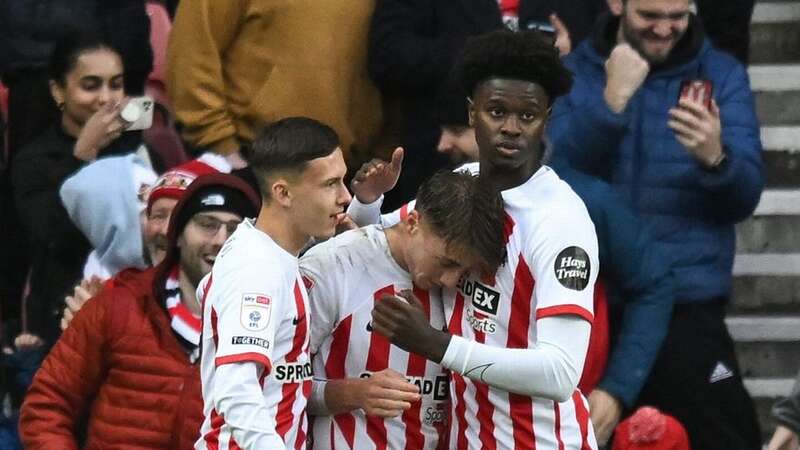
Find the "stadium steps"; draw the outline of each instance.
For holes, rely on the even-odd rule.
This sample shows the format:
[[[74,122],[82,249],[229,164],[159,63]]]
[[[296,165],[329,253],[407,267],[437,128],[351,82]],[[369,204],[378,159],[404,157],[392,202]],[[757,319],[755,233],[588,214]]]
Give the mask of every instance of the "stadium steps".
[[[734,265],[733,297],[726,322],[734,340],[746,387],[756,402],[765,443],[772,434],[776,425],[769,412],[773,402],[790,392],[800,365],[800,0],[757,0],[751,25],[751,65],[748,70],[761,126],[766,185],[757,209],[752,217],[737,225],[737,253]]]

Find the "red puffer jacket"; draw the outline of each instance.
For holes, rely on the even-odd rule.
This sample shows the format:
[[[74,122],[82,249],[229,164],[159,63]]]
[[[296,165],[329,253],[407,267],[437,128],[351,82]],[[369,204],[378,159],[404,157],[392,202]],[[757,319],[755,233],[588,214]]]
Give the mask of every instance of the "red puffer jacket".
[[[198,364],[190,364],[187,355],[173,333],[167,313],[154,296],[152,288],[155,268],[144,271],[128,270],[121,273],[96,297],[87,302],[52,349],[35,377],[22,407],[20,421],[20,433],[25,449],[77,449],[75,434],[81,418],[89,413],[85,449],[192,449],[203,419],[200,380]]]

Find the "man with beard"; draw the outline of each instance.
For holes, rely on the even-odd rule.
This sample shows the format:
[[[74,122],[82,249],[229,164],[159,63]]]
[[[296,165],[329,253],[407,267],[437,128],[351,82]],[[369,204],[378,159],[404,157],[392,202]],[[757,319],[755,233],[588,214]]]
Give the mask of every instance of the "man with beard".
[[[258,196],[246,183],[232,175],[210,174],[195,180],[175,207],[170,222],[166,257],[158,266],[143,271],[134,269],[125,270],[112,279],[102,291],[84,306],[54,346],[36,375],[21,410],[20,432],[25,449],[77,448],[77,426],[81,417],[89,414],[85,448],[191,449],[200,429],[202,411],[199,368],[200,306],[194,292],[201,277],[208,273],[223,243],[243,218],[256,216],[260,203]]]
[[[723,321],[725,308],[730,298],[735,240],[734,224],[748,217],[756,207],[763,185],[759,126],[745,68],[730,56],[714,48],[706,38],[686,0],[626,0],[620,17],[600,21],[593,35],[564,60],[576,76],[572,91],[556,103],[548,132],[557,158],[565,158],[571,166],[609,181],[625,201],[651,229],[665,264],[672,265],[676,288],[676,308],[665,343],[639,401],[652,404],[679,419],[688,429],[693,449],[760,449],[760,434],[752,400],[744,389],[731,338]]]

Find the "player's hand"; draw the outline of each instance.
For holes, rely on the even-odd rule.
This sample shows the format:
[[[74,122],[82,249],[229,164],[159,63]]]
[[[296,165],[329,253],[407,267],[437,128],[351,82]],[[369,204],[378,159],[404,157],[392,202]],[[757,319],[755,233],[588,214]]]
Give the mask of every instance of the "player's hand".
[[[605,446],[608,442],[622,415],[622,407],[619,401],[614,397],[608,393],[600,389],[596,389],[591,392],[588,399],[591,419],[593,424],[597,441],[600,446]]]
[[[343,214],[338,219],[336,227],[336,233],[337,235],[346,231],[355,229],[359,228],[358,226],[348,214]]]
[[[682,98],[678,106],[669,110],[670,118],[667,124],[675,133],[677,139],[687,150],[690,154],[706,167],[711,167],[718,159],[722,153],[720,112],[716,102],[712,99],[709,110],[702,103],[686,98]]]
[[[83,279],[80,284],[74,288],[73,295],[65,297],[65,306],[60,324],[61,330],[64,331],[77,313],[89,299],[96,295],[102,289],[102,282],[97,276],[90,279]]]
[[[607,79],[604,97],[610,109],[618,113],[623,111],[632,97],[641,86],[649,73],[650,67],[648,62],[633,48],[627,43],[616,45],[605,64]]]
[[[564,23],[560,19],[557,14],[554,13],[549,16],[549,21],[555,30],[555,41],[554,45],[558,50],[561,57],[565,56],[571,52],[572,47],[571,40],[568,29]]]
[[[126,102],[113,103],[109,102],[104,105],[90,117],[84,125],[80,132],[74,147],[73,154],[75,157],[84,161],[92,161],[96,159],[99,152],[120,136],[128,124],[120,116],[120,111]]]
[[[404,151],[402,147],[397,147],[392,154],[391,161],[387,162],[379,159],[374,159],[362,165],[355,175],[351,183],[351,190],[356,198],[363,204],[369,204],[374,202],[382,195],[392,189],[398,181],[401,170]]]
[[[372,325],[374,330],[385,336],[394,344],[407,351],[421,355],[434,362],[440,362],[443,357],[449,343],[451,335],[435,329],[431,326],[421,303],[410,290],[404,290],[397,296],[386,295],[376,302],[372,313]]]
[[[800,447],[800,439],[797,433],[782,425],[778,425],[768,445],[767,450],[798,450]]]
[[[411,407],[412,403],[419,401],[421,397],[417,386],[409,382],[398,372],[388,368],[378,372],[374,373],[369,377],[361,379],[363,388],[359,390],[359,405],[366,415],[385,417],[394,417],[398,416]]]

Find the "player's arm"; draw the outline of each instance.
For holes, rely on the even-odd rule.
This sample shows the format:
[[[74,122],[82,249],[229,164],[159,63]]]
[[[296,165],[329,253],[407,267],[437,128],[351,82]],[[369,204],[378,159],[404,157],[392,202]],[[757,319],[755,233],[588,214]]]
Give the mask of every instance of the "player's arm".
[[[533,314],[537,333],[536,343],[528,348],[497,348],[474,342],[434,329],[427,323],[419,302],[410,292],[404,292],[405,301],[395,297],[388,297],[377,303],[373,312],[373,327],[402,348],[422,355],[468,377],[510,392],[562,401],[573,393],[582,372],[588,346],[593,316],[593,288],[599,266],[597,256],[597,241],[594,228],[588,216],[582,208],[553,210],[546,221],[537,227],[537,235],[528,236],[523,245],[524,261],[529,264],[532,278],[536,280],[536,310]],[[526,333],[524,345],[528,345]]]
[[[436,329],[430,326],[417,299],[411,293],[403,293],[405,301],[396,297],[385,297],[377,303],[373,312],[373,328],[390,339],[392,343],[410,352],[414,352],[472,379],[506,391],[529,396],[543,397],[564,402],[574,391],[581,374],[588,344],[591,326],[590,322],[579,316],[567,315],[544,318],[537,321],[537,344],[527,349],[498,348],[468,340]]]
[[[285,281],[280,278],[281,271],[274,268],[254,265],[239,268],[235,274],[231,273],[220,288],[211,314],[217,316],[217,351],[214,363],[216,371],[212,388],[214,406],[218,414],[225,418],[225,423],[232,429],[233,437],[242,449],[285,449],[283,441],[276,431],[274,418],[267,407],[260,381],[272,371],[272,351],[275,345],[276,328],[282,321],[288,302],[293,301],[292,294],[284,288]]]

